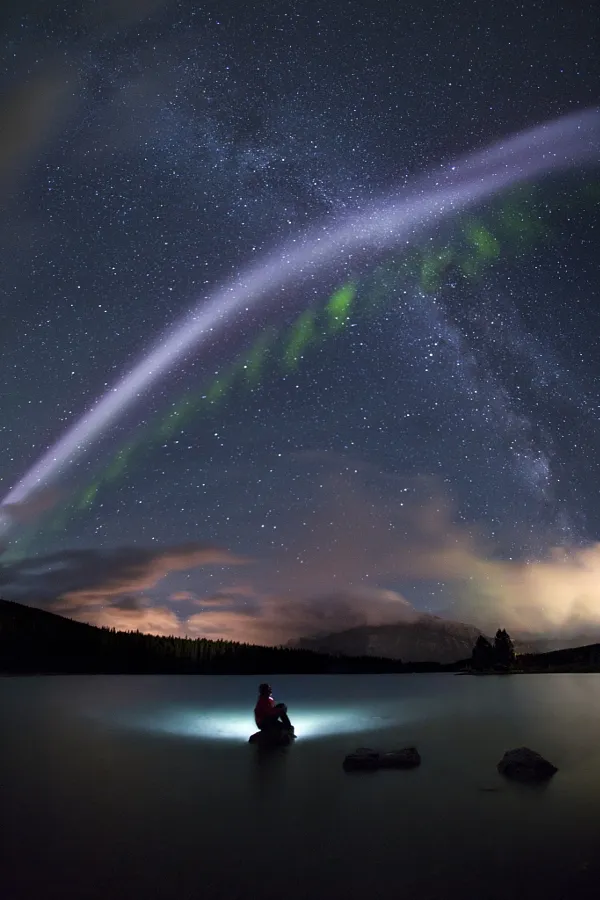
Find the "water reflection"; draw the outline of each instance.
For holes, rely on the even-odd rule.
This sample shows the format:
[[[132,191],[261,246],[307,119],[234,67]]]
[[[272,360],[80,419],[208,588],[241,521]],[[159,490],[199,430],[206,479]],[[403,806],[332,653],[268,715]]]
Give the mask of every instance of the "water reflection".
[[[294,746],[266,755],[246,742],[255,729],[252,712],[258,678],[100,677],[0,679],[0,706],[4,728],[0,756],[2,813],[12,827],[3,831],[5,865],[1,878],[31,879],[16,900],[28,897],[122,899],[136,885],[135,895],[193,896],[194,884],[221,886],[214,896],[278,896],[280,872],[288,900],[323,894],[361,900],[366,897],[397,898],[481,897],[487,900],[543,896],[547,900],[598,898],[598,805],[600,778],[600,675],[535,675],[510,678],[457,678],[445,676],[277,677],[277,694],[287,699],[300,738]],[[342,768],[343,755],[360,745],[388,748],[416,745],[424,764],[414,772],[383,772],[369,778],[348,778]],[[552,782],[540,788],[503,781],[495,768],[506,749],[525,745],[534,748],[560,768]],[[277,891],[271,893],[256,865],[266,849],[276,865],[272,872]],[[65,866],[65,849],[82,864]]]
[[[270,796],[273,791],[280,791],[284,783],[285,767],[290,749],[290,745],[286,746],[264,746],[259,743],[251,747],[251,763],[254,775],[254,785],[258,790],[258,798],[264,798],[265,792]]]

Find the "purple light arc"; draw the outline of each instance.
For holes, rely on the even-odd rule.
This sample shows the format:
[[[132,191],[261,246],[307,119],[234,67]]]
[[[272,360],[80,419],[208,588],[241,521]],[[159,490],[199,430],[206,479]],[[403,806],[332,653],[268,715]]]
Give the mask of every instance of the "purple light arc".
[[[383,250],[397,244],[408,245],[418,232],[513,185],[550,173],[597,160],[600,156],[600,109],[593,109],[566,116],[509,137],[484,150],[434,170],[398,195],[325,227],[307,233],[264,258],[202,300],[192,313],[167,334],[46,452],[11,490],[0,504],[0,532],[10,526],[10,505],[25,503],[37,490],[48,485],[113,422],[162,376],[174,367],[190,350],[215,337],[231,320],[234,315],[252,307],[270,293],[328,264],[352,254]]]

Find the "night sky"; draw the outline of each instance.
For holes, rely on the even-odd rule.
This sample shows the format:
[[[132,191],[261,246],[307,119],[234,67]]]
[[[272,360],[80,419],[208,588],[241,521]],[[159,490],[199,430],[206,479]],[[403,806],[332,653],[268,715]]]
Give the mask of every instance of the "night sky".
[[[588,165],[505,193],[420,235],[411,247],[325,269],[234,324],[163,378],[49,487],[10,512],[13,523],[0,563],[3,594],[93,622],[170,633],[275,641],[364,622],[393,622],[412,614],[412,608],[482,625],[542,633],[600,624],[600,434],[599,169]],[[181,3],[114,0],[90,4],[5,3],[1,12],[3,92],[0,135],[2,358],[0,481],[4,497],[50,445],[213,287],[310,227],[343,217],[448,161],[526,128],[598,104],[600,27],[594,4],[386,3]],[[335,319],[335,302],[348,304]]]

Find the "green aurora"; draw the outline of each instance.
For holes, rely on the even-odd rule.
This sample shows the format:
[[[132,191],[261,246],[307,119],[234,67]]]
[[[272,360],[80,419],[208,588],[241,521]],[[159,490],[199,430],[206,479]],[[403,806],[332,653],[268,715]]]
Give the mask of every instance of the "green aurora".
[[[99,500],[104,486],[120,479],[135,463],[138,455],[181,434],[191,422],[208,415],[227,401],[234,389],[250,390],[261,385],[268,374],[293,372],[306,362],[312,350],[335,338],[353,318],[376,313],[389,298],[398,283],[415,284],[422,293],[432,295],[439,291],[449,270],[455,269],[466,279],[475,281],[500,259],[512,258],[552,240],[551,216],[596,205],[600,197],[600,182],[589,182],[570,193],[568,201],[557,199],[550,205],[539,187],[528,187],[511,193],[499,204],[478,217],[470,215],[461,218],[453,240],[446,242],[426,241],[422,247],[395,254],[384,264],[377,266],[367,278],[349,280],[337,288],[321,307],[314,306],[304,310],[286,329],[268,328],[227,367],[199,389],[189,391],[166,412],[158,416],[119,450],[85,487],[46,515],[43,520],[24,530],[3,556],[6,561],[21,559],[31,550],[37,534],[61,532],[71,520],[87,513]]]

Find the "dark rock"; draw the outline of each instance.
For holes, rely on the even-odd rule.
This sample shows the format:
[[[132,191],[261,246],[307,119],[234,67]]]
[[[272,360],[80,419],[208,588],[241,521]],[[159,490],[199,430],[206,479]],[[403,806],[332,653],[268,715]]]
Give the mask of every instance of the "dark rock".
[[[287,746],[294,742],[296,736],[293,731],[285,729],[273,729],[266,731],[258,731],[251,735],[249,739],[249,743],[256,744],[262,748],[267,748]]]
[[[506,777],[521,781],[536,782],[548,780],[558,771],[557,767],[545,759],[538,753],[526,747],[522,747],[507,751],[497,766],[498,772]]]
[[[374,770],[379,768],[380,753],[370,748],[358,748],[354,753],[348,754],[343,761],[343,766],[345,770]]]
[[[410,747],[399,750],[388,752],[381,754],[379,764],[381,768],[413,768],[421,765],[421,758],[416,748]]]
[[[354,753],[348,754],[343,761],[343,768],[347,771],[371,771],[383,768],[413,768],[421,764],[421,758],[416,748],[405,748],[400,750],[388,752],[382,752],[369,748],[358,748]]]

